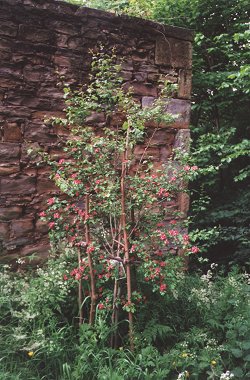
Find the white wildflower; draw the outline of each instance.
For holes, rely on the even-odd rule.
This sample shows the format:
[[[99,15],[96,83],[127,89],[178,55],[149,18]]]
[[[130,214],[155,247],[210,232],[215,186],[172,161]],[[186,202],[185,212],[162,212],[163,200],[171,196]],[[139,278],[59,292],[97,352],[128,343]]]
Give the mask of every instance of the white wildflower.
[[[227,372],[221,374],[220,376],[220,380],[229,380],[233,378],[234,378],[234,374],[232,372],[228,371],[225,371]]]

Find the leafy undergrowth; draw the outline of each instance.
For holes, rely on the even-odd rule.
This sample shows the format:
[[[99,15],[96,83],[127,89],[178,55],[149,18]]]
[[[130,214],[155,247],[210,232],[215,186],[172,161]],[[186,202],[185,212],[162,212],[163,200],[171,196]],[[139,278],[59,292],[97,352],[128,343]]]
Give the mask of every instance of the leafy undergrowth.
[[[0,380],[11,380],[46,380],[122,380],[153,379],[157,380],[198,379],[250,379],[250,364],[249,276],[234,269],[226,275],[219,271],[215,265],[205,274],[180,274],[175,289],[162,296],[148,294],[136,317],[135,352],[128,350],[128,342],[122,339],[122,330],[126,329],[127,321],[121,322],[119,349],[110,348],[111,332],[108,323],[110,316],[108,310],[97,310],[96,323],[94,328],[84,324],[78,329],[77,306],[75,302],[75,293],[76,283],[63,280],[63,275],[69,263],[68,253],[56,258],[51,258],[45,267],[30,271],[22,270],[23,264],[19,264],[19,270],[14,274],[6,265],[1,269],[0,286],[0,337],[1,341]]]

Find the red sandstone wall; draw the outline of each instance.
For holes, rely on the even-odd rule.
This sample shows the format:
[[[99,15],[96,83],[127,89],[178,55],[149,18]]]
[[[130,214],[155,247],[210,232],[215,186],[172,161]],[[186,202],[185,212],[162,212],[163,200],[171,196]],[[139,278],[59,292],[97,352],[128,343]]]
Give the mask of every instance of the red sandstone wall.
[[[43,167],[39,168],[34,161],[27,153],[28,148],[40,145],[56,154],[60,152],[60,143],[54,130],[44,124],[44,117],[52,115],[61,115],[64,107],[63,95],[58,85],[58,75],[64,75],[66,83],[76,84],[87,80],[90,61],[89,49],[101,42],[108,51],[114,45],[119,56],[125,59],[123,66],[123,76],[127,86],[133,86],[135,97],[145,106],[158,94],[157,83],[160,73],[179,86],[178,95],[170,103],[168,111],[179,115],[178,119],[171,127],[163,128],[156,133],[150,147],[150,152],[156,162],[167,160],[174,146],[187,147],[189,138],[189,118],[190,108],[192,32],[185,29],[161,25],[152,22],[124,16],[117,16],[104,12],[70,5],[62,2],[50,0],[0,0],[0,259],[5,260],[36,253],[42,257],[48,253],[47,228],[38,218],[38,214],[46,200],[56,189],[49,179],[48,169]],[[174,206],[186,213],[188,206],[188,200],[181,195]],[[145,148],[138,145],[136,153],[139,157]]]

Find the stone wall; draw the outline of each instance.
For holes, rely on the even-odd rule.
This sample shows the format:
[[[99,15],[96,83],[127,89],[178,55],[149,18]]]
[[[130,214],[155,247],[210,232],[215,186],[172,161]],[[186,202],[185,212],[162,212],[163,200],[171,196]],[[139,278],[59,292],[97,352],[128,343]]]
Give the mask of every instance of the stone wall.
[[[20,256],[26,256],[35,252],[43,258],[48,253],[47,228],[39,219],[38,214],[49,196],[57,190],[49,178],[48,168],[44,167],[39,168],[26,150],[40,145],[50,152],[59,155],[60,147],[57,135],[63,134],[61,130],[56,131],[43,123],[46,116],[62,116],[64,105],[62,90],[58,86],[58,77],[63,75],[66,82],[73,85],[86,82],[91,60],[89,49],[102,43],[108,52],[115,46],[117,55],[124,58],[122,75],[126,86],[132,86],[135,98],[145,106],[158,94],[157,81],[160,75],[164,75],[170,82],[178,83],[178,93],[168,106],[168,111],[179,115],[174,124],[169,127],[163,127],[156,133],[150,147],[150,154],[154,156],[154,161],[165,161],[171,153],[173,146],[179,145],[186,149],[189,138],[189,125],[191,78],[191,56],[193,35],[191,31],[177,27],[165,26],[149,21],[126,17],[86,8],[80,8],[63,2],[50,0],[0,0],[0,230],[0,260],[15,259]],[[174,205],[185,213],[188,207],[188,201],[183,194]],[[144,150],[142,146],[137,146],[138,156]]]

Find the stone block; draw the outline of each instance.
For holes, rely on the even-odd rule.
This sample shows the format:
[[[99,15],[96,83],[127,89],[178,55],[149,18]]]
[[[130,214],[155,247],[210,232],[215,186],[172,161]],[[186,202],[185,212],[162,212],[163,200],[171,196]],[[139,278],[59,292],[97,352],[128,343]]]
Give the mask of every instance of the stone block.
[[[162,129],[156,130],[154,129],[147,134],[148,136],[147,140],[149,144],[149,146],[160,146],[173,145],[175,138],[175,134],[168,129]]]
[[[179,75],[178,97],[181,98],[186,99],[190,99],[191,97],[192,78],[192,74],[191,70],[187,70],[181,69]]]
[[[133,76],[132,72],[128,71],[121,71],[120,75],[121,75],[122,78],[126,81],[130,81],[132,78],[132,74]]]
[[[148,59],[148,52],[144,51],[143,52],[139,52],[137,51],[136,53],[132,54],[132,60],[135,62],[146,62]]]
[[[12,237],[17,238],[24,236],[30,232],[32,232],[34,229],[34,225],[33,218],[22,218],[24,219],[14,220],[11,223],[11,233]]]
[[[2,178],[0,181],[0,192],[3,194],[11,194],[9,195],[16,194],[25,194],[25,195],[34,193],[36,190],[36,181],[35,177],[32,177],[21,175],[18,176],[13,178],[12,177],[8,178]]]
[[[18,164],[14,165],[6,164],[4,165],[0,164],[0,176],[4,176],[12,174],[17,173],[20,171],[20,165]]]
[[[70,130],[68,128],[61,125],[55,125],[54,128],[54,130],[57,136],[59,137],[68,136],[70,134]]]
[[[121,63],[122,70],[129,71],[133,71],[133,62],[131,61],[125,61]]]
[[[12,163],[13,161],[17,161],[20,155],[20,146],[19,144],[3,142],[0,142],[0,163]]]
[[[156,73],[148,73],[148,81],[151,82],[158,82],[160,78],[160,74]]]
[[[10,122],[5,124],[3,129],[4,133],[4,141],[14,142],[21,141],[22,141],[22,133],[21,128],[18,124],[13,122]],[[1,152],[0,155],[1,157]]]
[[[166,103],[165,112],[173,115],[177,117],[176,118],[170,125],[174,128],[188,128],[189,126],[190,114],[190,101],[181,99],[166,99]],[[155,99],[154,97],[149,97],[147,96],[142,98],[142,107],[150,107]],[[160,127],[164,127],[164,124],[161,124]],[[152,125],[153,127],[153,123],[149,123]]]
[[[22,106],[0,106],[0,115],[3,115],[8,117],[15,118],[25,119],[31,116],[31,111],[29,108]]]
[[[12,254],[12,251],[14,251],[17,249],[19,249],[24,246],[31,243],[31,237],[29,236],[25,237],[22,237],[13,239],[9,239],[4,241],[4,246],[7,251],[7,252]],[[11,257],[13,257],[12,255]],[[10,258],[9,259],[10,261]]]
[[[0,59],[2,63],[5,62],[9,62],[11,58],[11,52],[1,51],[0,49]]]
[[[18,26],[15,24],[9,21],[4,21],[0,23],[0,35],[2,35],[10,37],[16,37],[18,29]]]
[[[57,80],[57,78],[55,72],[51,69],[53,68],[46,67],[39,65],[33,65],[29,64],[24,67],[23,71],[23,75],[24,79],[30,82],[52,82]]]
[[[33,58],[31,57],[41,57],[47,59],[48,62],[51,61],[51,55],[55,53],[57,48],[54,45],[47,43],[48,44],[31,41],[26,40],[22,39],[24,40],[15,40],[15,41],[13,48],[14,52],[15,51],[16,55],[20,57],[20,54],[24,56],[24,61],[28,60]]]
[[[45,221],[40,220],[42,219],[38,219],[35,226],[35,230],[37,233],[46,234],[48,231],[48,223]]]
[[[16,65],[12,63],[9,63],[1,67],[0,68],[0,75],[3,76],[7,76],[14,79],[20,79],[21,73],[22,73],[21,68],[16,66]]]
[[[85,46],[85,41],[82,40],[84,39],[77,37],[69,37],[67,47],[70,49],[74,50],[75,52],[77,51],[84,52]],[[87,51],[84,53],[87,54]]]
[[[9,105],[15,105],[19,106],[22,105],[31,109],[47,109],[49,108],[51,104],[51,100],[47,99],[42,99],[38,97],[36,97],[35,93],[34,95],[26,93],[27,94],[21,94],[14,91],[9,91],[6,98]]]
[[[61,48],[66,48],[68,47],[68,43],[69,37],[68,35],[61,34],[57,34],[56,37],[56,45]]]
[[[182,214],[182,217],[186,217],[189,209],[190,199],[188,194],[184,192],[178,194],[178,205],[179,209]]]
[[[184,152],[184,153],[188,153],[189,152],[190,144],[190,130],[188,129],[179,129],[176,135],[174,146],[174,148]]]
[[[160,36],[156,39],[155,60],[156,65],[164,65],[169,66],[173,68],[185,68],[190,69],[192,60],[192,46],[191,42],[167,37]]]
[[[171,156],[173,151],[172,146],[173,145],[164,145],[166,146],[161,146],[160,149],[160,161],[162,162],[166,162]]]
[[[36,26],[24,25],[20,25],[19,28],[19,33],[18,35],[19,39],[29,41],[36,43],[52,43],[54,35],[53,36],[53,31],[44,29],[45,28],[37,28]]]
[[[156,97],[157,95],[157,88],[150,83],[129,82],[128,82],[124,85],[124,90],[127,91],[125,90],[131,89],[133,94],[135,95],[144,96],[149,96]]]
[[[71,57],[67,56],[57,55],[54,58],[54,64],[60,66],[62,66],[71,67],[72,63],[72,61]]]
[[[39,141],[40,143],[55,142],[57,139],[57,137],[53,130],[52,130],[47,126],[43,124],[33,123],[29,123],[29,124],[25,126],[24,137],[24,139],[28,141],[33,142]]]
[[[32,119],[38,119],[42,121],[47,120],[53,117],[60,118],[65,118],[65,112],[57,111],[43,110],[45,111],[38,111],[32,112]]]
[[[23,209],[21,206],[13,206],[11,207],[0,207],[0,220],[3,221],[8,221],[19,218],[21,216]]]
[[[98,112],[92,112],[91,115],[89,115],[86,119],[86,123],[89,124],[93,124],[105,122],[105,114],[102,112],[96,113]]]
[[[66,22],[54,19],[48,19],[46,22],[47,26],[54,31],[58,32],[56,33],[65,34],[71,36],[75,36],[81,33],[81,25],[75,25],[71,22],[72,23],[66,23]]]
[[[31,245],[28,245],[24,247],[20,250],[20,257],[25,257],[33,255],[35,256],[32,262],[33,266],[35,263],[40,263],[48,257],[50,249],[50,246],[48,240],[43,240],[45,241],[40,241]]]
[[[146,159],[150,159],[153,161],[159,161],[160,159],[160,151],[158,147],[148,147],[148,148],[144,145],[137,145],[134,150],[135,159],[140,160],[142,156]]]
[[[37,190],[38,194],[46,193],[56,191],[58,191],[58,189],[53,180],[48,178],[48,176],[39,176],[37,180]]]
[[[60,100],[64,101],[63,102],[63,106],[66,106],[65,105],[65,101],[63,97],[63,91],[60,91],[53,86],[42,86],[38,89],[37,93],[37,97],[45,98],[50,100],[51,102],[54,100],[56,100],[58,105],[57,110],[54,111],[57,111],[61,109],[62,109],[61,106]],[[49,107],[48,112],[51,112],[51,107]],[[39,112],[41,111],[36,111]]]
[[[10,89],[14,89],[19,85],[22,83],[17,79],[13,78],[10,78],[9,76],[7,77],[1,77],[0,80],[0,86],[1,88]]]
[[[1,240],[5,240],[9,238],[9,225],[8,223],[0,222],[0,238]]]
[[[176,128],[189,128],[191,106],[189,101],[180,99],[171,99],[169,103],[166,106],[166,112],[168,112],[173,115],[178,116],[176,120],[174,121],[173,126]]]
[[[140,71],[150,73],[155,73],[155,74],[159,73],[159,68],[154,65],[145,63],[141,63],[143,64],[140,64],[139,69]]]
[[[0,50],[7,51],[5,52],[10,52],[10,54],[12,49],[11,42],[11,41],[5,38],[4,40],[4,38],[0,38]]]
[[[115,113],[116,114],[110,116],[110,125],[113,126],[117,127],[121,127],[123,123],[124,123],[126,119],[122,113],[118,113],[119,112]]]
[[[134,75],[134,79],[138,82],[147,82],[147,76],[148,76],[146,72],[135,72]]]

